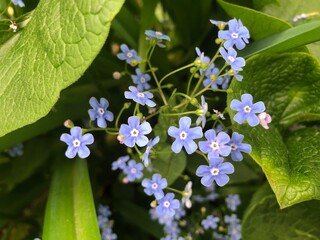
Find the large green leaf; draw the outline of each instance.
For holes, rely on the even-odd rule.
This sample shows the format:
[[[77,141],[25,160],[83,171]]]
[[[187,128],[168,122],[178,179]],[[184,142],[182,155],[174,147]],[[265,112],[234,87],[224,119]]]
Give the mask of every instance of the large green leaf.
[[[277,202],[269,187],[266,185],[261,188],[255,195],[249,207],[246,212],[242,225],[242,238],[248,240],[256,240],[258,235],[260,240],[302,240],[300,239],[309,240],[314,240],[319,239],[320,233],[319,225],[320,207],[319,201],[310,201],[298,204],[289,208],[280,210],[277,205]]]
[[[46,209],[43,234],[43,240],[51,240],[55,239],[68,240],[82,240],[84,239],[97,240],[101,239],[99,231],[93,199],[88,172],[86,160],[82,159],[72,159],[74,160],[64,159],[57,164],[51,185]]]
[[[0,137],[16,129],[36,121],[47,114],[59,97],[60,91],[70,85],[78,79],[91,63],[103,45],[108,34],[111,21],[122,5],[124,0],[94,0],[88,1],[84,0],[74,1],[55,0],[47,1],[42,0],[32,15],[31,19],[21,33],[18,39],[2,56],[0,60],[0,108],[1,116]]]
[[[245,93],[251,93],[254,97],[254,102],[261,100],[265,103],[267,110],[271,115],[273,119],[270,129],[266,130],[259,126],[253,128],[245,124],[239,125],[235,125],[235,130],[245,135],[246,142],[250,143],[253,149],[251,155],[254,160],[261,166],[276,196],[281,208],[287,207],[306,200],[315,199],[320,199],[320,182],[318,176],[318,172],[320,169],[320,158],[317,154],[320,148],[320,143],[319,138],[320,130],[306,128],[290,134],[286,142],[283,139],[281,133],[285,128],[292,124],[304,121],[320,120],[320,106],[319,102],[320,88],[320,68],[318,62],[313,58],[307,54],[301,53],[290,53],[278,55],[259,55],[248,60],[246,67],[243,73],[244,78],[242,82],[234,81],[231,85],[233,92],[228,95],[228,104],[234,99],[240,99],[241,95]],[[235,112],[230,110],[230,116],[233,117]]]

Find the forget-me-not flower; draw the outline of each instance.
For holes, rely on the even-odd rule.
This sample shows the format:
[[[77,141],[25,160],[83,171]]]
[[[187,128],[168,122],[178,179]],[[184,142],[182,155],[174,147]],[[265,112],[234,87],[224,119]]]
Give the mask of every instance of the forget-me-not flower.
[[[198,56],[195,61],[195,65],[198,67],[203,68],[207,67],[208,63],[209,65],[210,59],[210,58],[204,55],[204,52],[201,52],[201,51],[197,46],[196,49],[195,49]]]
[[[208,105],[206,101],[205,100],[204,96],[202,94],[201,99],[201,105],[200,105],[198,110],[196,112],[198,116],[197,121],[196,119],[196,124],[197,126],[201,124],[202,122],[202,128],[204,128],[206,123],[206,114],[208,110]]]
[[[131,91],[125,91],[125,93],[124,94],[126,99],[131,99],[136,102],[144,106],[145,105],[152,107],[156,106],[156,103],[149,99],[153,98],[153,94],[149,92],[140,92],[136,87],[132,86],[130,86],[129,89]]]
[[[176,138],[171,147],[172,151],[178,154],[181,150],[183,146],[184,147],[187,153],[191,154],[196,151],[197,147],[197,145],[193,140],[193,139],[197,139],[202,137],[203,135],[202,129],[203,128],[199,127],[190,128],[191,122],[191,118],[189,117],[181,117],[179,121],[179,128],[173,126],[169,127],[168,131],[168,135],[172,137]]]
[[[134,71],[136,71],[136,75],[132,74],[131,77],[133,81],[133,83],[137,84],[137,89],[140,91],[147,90],[151,88],[150,84],[148,83],[151,79],[150,75],[146,73],[142,73],[142,71],[138,68]]]
[[[119,169],[123,170],[126,166],[126,162],[130,159],[129,155],[127,155],[125,156],[119,157],[117,160],[112,163],[112,170],[114,171],[118,169]]]
[[[158,201],[158,206],[156,207],[159,214],[165,214],[171,217],[173,217],[175,213],[175,210],[179,208],[180,207],[180,203],[179,200],[173,198],[176,196],[172,193],[167,193],[165,196]]]
[[[164,190],[167,186],[167,181],[164,177],[163,179],[159,173],[153,174],[152,179],[153,180],[148,179],[144,179],[142,182],[142,186],[145,188],[144,191],[148,196],[150,196],[154,195],[157,200],[158,200],[164,197],[164,195],[163,188]]]
[[[128,120],[128,125],[126,124],[121,124],[119,132],[119,134],[124,137],[123,142],[127,147],[132,147],[136,144],[140,147],[146,146],[148,142],[148,138],[144,135],[151,133],[152,129],[149,123],[145,121],[140,124],[140,118],[137,116],[130,116]]]
[[[133,182],[135,179],[139,179],[143,177],[143,175],[142,171],[144,167],[143,166],[141,163],[137,163],[135,160],[131,160],[127,163],[129,164],[123,169],[123,171],[127,176],[129,182]]]
[[[217,82],[219,78],[218,77],[219,71],[221,71],[217,68],[216,68],[214,64],[211,64],[205,72],[203,69],[200,69],[200,75],[206,74],[205,75],[205,79],[203,80],[203,84],[206,88],[209,84],[211,87],[212,88],[218,88]]]
[[[162,32],[150,30],[146,30],[145,33],[147,37],[145,38],[148,40],[154,40],[158,46],[164,48],[165,46],[162,42],[162,40],[171,41],[170,37],[162,33]]]
[[[20,7],[25,7],[25,5],[23,1],[21,0],[12,0],[12,2],[14,5],[18,5]]]
[[[241,20],[231,19],[233,20],[228,21],[228,25],[229,29],[227,30],[220,30],[218,33],[218,37],[221,39],[226,40],[224,43],[224,47],[227,49],[231,47],[236,46],[236,48],[240,50],[244,48],[246,44],[248,44],[250,36],[248,29],[242,24]]]
[[[199,146],[200,150],[204,153],[208,153],[208,158],[210,159],[214,157],[219,157],[219,155],[223,156],[227,156],[231,153],[231,148],[228,144],[230,140],[230,138],[228,134],[224,132],[219,132],[217,135],[214,129],[209,129],[204,134],[207,140],[208,141],[201,141],[199,142]]]
[[[227,52],[223,47],[219,49],[220,53],[226,62],[230,65],[233,70],[239,71],[243,70],[242,67],[245,66],[245,62],[244,58],[240,57],[237,57],[237,52],[231,47],[227,49]]]
[[[250,144],[244,143],[242,143],[244,137],[245,136],[236,132],[233,132],[229,144],[231,148],[231,156],[232,160],[237,161],[241,161],[243,158],[241,152],[250,153],[252,149]]]
[[[24,152],[24,145],[20,143],[21,144],[17,144],[7,149],[8,153],[10,157],[15,157],[22,156]]]
[[[255,126],[259,124],[259,119],[256,115],[257,113],[261,113],[265,110],[265,106],[263,102],[261,101],[258,102],[253,104],[253,98],[251,94],[243,94],[241,97],[241,103],[240,101],[235,99],[231,101],[230,108],[238,112],[233,118],[237,123],[242,124],[246,119],[250,126]]]
[[[208,187],[215,181],[217,185],[221,187],[225,185],[226,185],[230,178],[226,175],[228,174],[232,174],[234,171],[234,167],[231,163],[227,162],[223,162],[223,158],[217,157],[219,158],[212,158],[211,157],[209,166],[203,165],[201,165],[197,168],[196,173],[197,176],[202,177],[201,182],[204,186]]]
[[[121,44],[120,48],[122,51],[122,52],[117,54],[117,56],[120,60],[124,60],[129,64],[134,66],[142,60],[140,56],[138,56],[136,51],[133,49],[129,49],[127,45],[125,44]]]
[[[90,104],[93,109],[89,109],[88,112],[91,120],[93,121],[97,119],[97,123],[98,127],[105,128],[107,127],[107,123],[106,120],[111,122],[112,120],[113,122],[114,117],[113,113],[107,110],[109,103],[105,98],[100,98],[100,104],[95,97],[91,97],[89,101]]]
[[[149,140],[149,141],[147,145],[146,149],[142,157],[142,160],[145,166],[147,167],[149,165],[150,161],[149,155],[152,148],[154,146],[159,142],[160,138],[158,136],[153,139]]]
[[[69,134],[63,133],[60,138],[61,141],[65,142],[68,146],[67,151],[66,149],[65,155],[69,158],[74,158],[77,153],[80,158],[85,158],[89,156],[90,152],[89,148],[86,145],[92,144],[94,141],[93,135],[89,133],[82,135],[82,130],[81,128],[76,126],[76,127],[71,128],[70,133],[72,134]]]
[[[237,207],[241,204],[240,198],[238,194],[233,194],[235,195],[228,195],[225,200],[227,205],[227,208],[231,210],[232,211],[236,211]]]
[[[221,220],[217,217],[215,217],[211,215],[210,215],[208,216],[207,217],[207,218],[202,220],[201,223],[201,224],[205,230],[207,230],[211,228],[212,229],[217,229],[218,225],[218,222]]]
[[[117,239],[117,234],[113,233],[111,228],[108,228],[104,230],[103,231],[101,235],[101,240],[117,240],[118,238]]]

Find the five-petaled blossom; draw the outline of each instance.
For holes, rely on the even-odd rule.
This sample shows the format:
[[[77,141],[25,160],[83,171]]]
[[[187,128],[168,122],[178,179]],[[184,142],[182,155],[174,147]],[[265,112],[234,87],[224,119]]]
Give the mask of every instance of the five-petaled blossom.
[[[142,160],[145,166],[147,167],[149,165],[150,161],[149,155],[152,148],[154,146],[159,142],[160,138],[158,136],[153,139],[149,140],[149,141],[147,145],[146,149],[142,157]]]
[[[91,120],[93,121],[97,119],[97,125],[102,128],[106,128],[107,127],[107,123],[106,120],[111,122],[112,120],[113,122],[114,117],[113,113],[107,110],[109,103],[105,98],[100,98],[100,104],[95,97],[91,97],[89,101],[90,104],[93,109],[89,109],[88,112]]]
[[[217,82],[219,78],[218,77],[220,69],[219,71],[219,69],[215,67],[215,64],[211,64],[206,71],[202,69],[200,69],[200,75],[204,75],[205,73],[205,79],[203,80],[203,84],[206,88],[208,85],[212,87],[210,88],[214,88],[217,89],[218,87],[218,83],[220,82]]]
[[[196,112],[198,116],[197,121],[196,119],[196,124],[197,126],[201,124],[202,122],[202,128],[204,128],[206,123],[206,114],[208,110],[208,105],[205,100],[204,96],[201,96],[201,105],[200,105],[198,110],[196,110]]]
[[[133,182],[135,179],[139,179],[142,178],[143,174],[142,171],[144,167],[143,168],[143,164],[139,163],[138,164],[135,160],[131,160],[127,163],[129,164],[123,169],[123,171],[127,176],[127,178],[129,182]]]
[[[149,99],[153,98],[153,94],[149,92],[140,92],[136,87],[132,86],[130,86],[129,89],[131,91],[125,91],[125,93],[124,94],[126,99],[131,99],[136,102],[144,106],[145,105],[152,107],[156,106],[156,103]]]
[[[204,134],[207,140],[208,141],[201,141],[199,142],[199,146],[200,150],[204,153],[208,153],[208,158],[210,159],[214,157],[219,157],[219,155],[223,156],[227,156],[231,153],[231,148],[228,144],[230,140],[230,138],[228,134],[222,131],[217,134],[216,133],[214,129],[209,129]]]
[[[147,37],[145,38],[148,40],[155,41],[158,46],[164,48],[165,46],[162,42],[162,40],[171,41],[170,37],[162,33],[162,32],[150,30],[146,30],[145,33]]]
[[[241,161],[243,158],[241,152],[250,153],[252,149],[250,144],[244,143],[242,143],[243,137],[244,139],[244,135],[242,135],[236,132],[233,132],[229,144],[231,148],[231,156],[232,160],[237,161]]]
[[[227,205],[227,208],[231,210],[232,211],[236,211],[237,207],[241,204],[240,198],[238,194],[233,194],[235,195],[228,195],[225,200]]]
[[[112,163],[112,170],[114,171],[118,169],[119,169],[123,170],[126,166],[126,162],[130,159],[129,155],[127,155],[125,156],[119,157],[117,160]]]
[[[89,156],[90,152],[89,148],[86,145],[92,144],[94,141],[93,135],[89,133],[82,135],[82,130],[81,128],[76,126],[76,127],[71,128],[70,133],[72,134],[63,133],[60,138],[61,141],[65,142],[68,146],[67,151],[66,149],[65,155],[69,158],[74,158],[77,153],[80,158],[85,158]]]
[[[150,196],[154,195],[157,200],[158,200],[164,197],[164,195],[163,188],[164,190],[167,186],[167,181],[164,177],[163,179],[159,173],[153,174],[152,179],[153,180],[148,179],[144,179],[142,182],[142,186],[145,188],[144,191],[148,196]]]
[[[248,124],[251,126],[255,126],[259,124],[259,119],[256,115],[257,113],[261,113],[265,110],[265,106],[263,102],[262,101],[252,104],[253,98],[251,94],[243,94],[241,97],[241,103],[240,101],[235,99],[231,101],[230,108],[239,112],[233,118],[237,123],[241,124],[247,119]]]
[[[193,140],[193,139],[197,139],[202,137],[203,135],[202,129],[203,128],[199,127],[190,128],[191,123],[191,119],[188,117],[181,117],[179,121],[179,128],[173,126],[169,127],[168,131],[168,135],[172,137],[176,138],[171,147],[172,151],[178,154],[181,150],[183,146],[184,147],[187,153],[191,154],[196,151],[197,147],[197,145]]]
[[[119,132],[119,134],[124,137],[123,142],[127,147],[132,147],[136,144],[140,147],[146,146],[148,142],[148,138],[145,135],[150,133],[152,129],[149,123],[145,121],[140,124],[140,118],[137,116],[132,116],[128,118],[128,125],[126,124],[121,124]]]
[[[129,64],[134,66],[136,65],[142,60],[140,56],[138,56],[136,51],[133,49],[129,49],[127,45],[125,44],[121,44],[120,48],[122,51],[122,53],[118,53],[117,56],[120,60],[124,60]]]
[[[173,217],[175,213],[175,210],[179,208],[180,207],[180,203],[179,200],[173,198],[176,196],[172,193],[167,193],[165,196],[158,201],[158,205],[156,208],[159,214],[164,215],[168,215],[169,217]]]
[[[240,57],[237,57],[237,52],[231,47],[227,49],[227,52],[223,47],[219,49],[220,53],[226,62],[231,66],[232,70],[239,71],[243,70],[242,67],[245,66],[245,62],[244,58]]]
[[[220,30],[218,33],[218,37],[221,39],[226,40],[224,43],[224,47],[227,49],[231,47],[236,46],[236,48],[240,50],[244,48],[246,44],[248,44],[250,36],[248,29],[242,24],[241,20],[240,20],[233,19],[228,21],[228,25],[229,29],[227,30]]]
[[[230,178],[226,175],[228,174],[232,174],[234,171],[234,167],[231,163],[227,162],[223,162],[223,158],[217,157],[219,158],[212,158],[211,157],[209,166],[203,165],[201,165],[197,168],[196,173],[197,176],[202,177],[201,179],[201,183],[205,186],[207,187],[211,186],[214,181],[215,181],[217,185],[221,187],[227,184]]]
[[[201,224],[205,230],[207,230],[211,228],[212,229],[216,229],[218,227],[218,223],[220,220],[220,218],[219,217],[215,217],[211,215],[207,216],[207,218],[202,220],[201,223]]]
[[[135,71],[136,71],[136,75],[131,75],[131,77],[133,81],[133,83],[137,84],[137,89],[140,91],[147,90],[151,88],[150,84],[147,82],[149,82],[151,78],[149,74],[143,73],[142,72],[138,67]]]

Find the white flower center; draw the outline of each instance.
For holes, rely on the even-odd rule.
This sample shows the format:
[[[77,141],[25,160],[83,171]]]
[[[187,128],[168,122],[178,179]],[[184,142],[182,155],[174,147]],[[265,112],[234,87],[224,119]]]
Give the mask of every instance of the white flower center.
[[[232,144],[230,145],[231,149],[232,150],[236,150],[237,148],[238,147],[234,144]]]
[[[238,38],[238,34],[234,32],[231,34],[231,36],[233,39],[237,39]]]
[[[128,52],[126,56],[129,58],[132,58],[133,56],[134,55],[130,52]]]
[[[219,174],[219,169],[217,168],[213,168],[210,170],[212,175],[215,176]]]
[[[130,131],[131,136],[133,137],[137,137],[139,135],[139,131],[136,129],[134,129]]]
[[[158,184],[157,183],[153,183],[152,186],[153,189],[157,189],[158,188]]]
[[[213,150],[218,150],[219,149],[219,145],[218,142],[214,141],[216,142],[211,142],[210,146],[212,149]]]
[[[157,36],[162,36],[162,33],[158,31],[156,31],[155,34]]]
[[[228,56],[228,59],[232,64],[235,60],[235,58],[231,56]]]
[[[133,168],[129,171],[133,174],[135,174],[137,172],[136,168]]]
[[[181,140],[185,140],[187,137],[187,133],[184,131],[183,130],[180,134],[180,138]]]
[[[249,113],[251,112],[251,107],[249,106],[245,106],[244,108],[244,112]]]
[[[145,97],[144,93],[140,92],[138,92],[137,95],[139,98],[144,98]]]
[[[72,141],[74,147],[79,147],[81,143],[80,140],[76,139],[74,141],[73,139],[73,143]]]
[[[98,111],[100,115],[103,115],[105,112],[106,111],[102,108],[99,108]]]
[[[170,202],[168,201],[166,201],[163,203],[164,207],[168,208],[170,206]]]
[[[144,77],[141,77],[140,81],[141,83],[145,83],[146,81]]]

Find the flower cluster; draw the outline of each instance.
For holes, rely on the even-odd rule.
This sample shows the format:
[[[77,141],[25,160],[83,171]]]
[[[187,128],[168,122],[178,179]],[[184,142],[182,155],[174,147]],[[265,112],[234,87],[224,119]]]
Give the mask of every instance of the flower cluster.
[[[192,208],[192,200],[198,202],[213,201],[219,197],[216,192],[212,192],[206,198],[198,197],[192,198],[192,177],[183,178],[186,184],[182,191],[171,187],[167,172],[156,166],[163,164],[161,154],[170,154],[171,161],[175,161],[175,157],[185,157],[184,152],[189,155],[197,154],[206,160],[206,164],[198,165],[194,174],[199,177],[202,185],[209,189],[215,186],[224,187],[229,181],[229,175],[235,172],[235,168],[231,162],[243,160],[243,153],[250,153],[252,149],[250,144],[243,142],[245,136],[237,132],[231,132],[227,115],[233,116],[234,124],[242,124],[246,122],[251,126],[256,126],[260,123],[263,128],[268,129],[271,118],[265,111],[266,107],[262,101],[253,103],[253,96],[247,93],[240,96],[242,100],[233,99],[229,107],[220,111],[221,106],[217,106],[211,111],[209,105],[211,98],[207,96],[207,92],[218,92],[228,93],[230,82],[234,79],[240,82],[243,78],[239,73],[245,65],[245,59],[237,56],[237,50],[243,49],[249,42],[250,35],[248,30],[240,20],[233,19],[228,22],[224,22],[211,20],[211,23],[219,27],[217,42],[219,46],[216,54],[211,58],[205,55],[200,49],[196,47],[196,57],[193,62],[160,78],[157,73],[157,68],[153,66],[150,60],[156,46],[165,47],[165,41],[169,42],[172,38],[160,32],[149,30],[145,32],[149,47],[145,57],[138,56],[137,51],[129,48],[125,43],[120,45],[121,52],[117,54],[118,59],[125,61],[125,71],[113,74],[117,80],[122,76],[128,75],[132,78],[125,88],[124,97],[128,102],[124,103],[117,116],[108,110],[110,101],[101,97],[99,102],[94,96],[88,101],[92,109],[88,110],[90,121],[88,129],[82,129],[70,123],[65,125],[71,129],[69,134],[63,133],[60,139],[68,145],[66,153],[67,158],[73,158],[78,154],[80,158],[87,158],[91,152],[87,146],[93,143],[93,135],[86,132],[100,130],[117,137],[117,139],[127,150],[128,155],[120,157],[112,163],[112,171],[120,170],[122,174],[122,183],[140,182],[146,195],[153,197],[151,213],[153,219],[157,219],[164,227],[166,234],[165,239],[180,239],[180,224],[179,219],[186,214],[184,207]],[[206,230],[217,230],[220,224],[229,224],[230,235],[239,232],[239,224],[229,219],[224,220],[210,213],[201,222],[202,228]],[[189,69],[191,74],[184,93],[178,87],[172,90],[173,83],[164,84],[170,76],[185,69]],[[231,195],[226,198],[227,208],[235,212],[240,202],[239,195]],[[123,112],[128,110],[132,110],[124,119]],[[222,66],[217,59],[224,60]],[[115,120],[113,127],[108,126]],[[172,192],[180,194],[180,198]],[[96,123],[98,128],[91,125]]]
[[[116,240],[117,238],[117,234],[113,233],[112,229],[114,222],[114,221],[109,218],[111,215],[111,211],[110,211],[108,206],[100,205],[99,204],[98,213],[98,223],[101,234],[101,239],[104,240]]]

